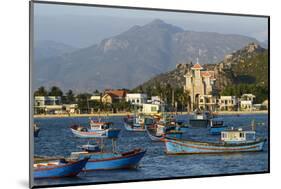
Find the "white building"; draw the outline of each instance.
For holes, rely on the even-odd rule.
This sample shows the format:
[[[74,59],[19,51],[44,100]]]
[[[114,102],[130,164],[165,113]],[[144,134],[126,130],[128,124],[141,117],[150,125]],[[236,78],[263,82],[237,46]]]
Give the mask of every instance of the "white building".
[[[252,111],[253,109],[253,100],[254,102],[255,95],[251,94],[244,94],[241,96],[240,103],[240,108],[243,112],[243,110],[248,111]]]
[[[218,103],[219,107],[220,110],[223,111],[233,111],[237,109],[238,105],[238,98],[237,100],[236,96],[221,96]]]
[[[34,112],[35,114],[46,113],[54,113],[62,111],[62,108],[61,97],[57,96],[35,96],[34,101]]]
[[[89,100],[96,101],[100,102],[101,100],[101,95],[93,95],[89,98],[91,99]]]
[[[142,105],[147,102],[147,94],[141,93],[130,93],[126,94],[126,101],[132,103],[130,104],[138,105]]]
[[[161,110],[161,105],[157,104],[143,104],[142,107],[142,113],[147,114],[156,114],[160,112]]]

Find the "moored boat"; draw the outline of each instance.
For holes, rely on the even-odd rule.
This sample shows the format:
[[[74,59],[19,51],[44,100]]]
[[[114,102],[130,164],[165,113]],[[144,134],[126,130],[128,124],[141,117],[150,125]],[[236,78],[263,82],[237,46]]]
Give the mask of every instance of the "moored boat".
[[[254,152],[263,150],[264,142],[265,144],[266,139],[256,139],[255,131],[243,131],[240,129],[236,130],[222,131],[221,134],[221,142],[205,142],[189,140],[184,140],[167,138],[163,139],[165,143],[166,149],[166,154],[193,154],[216,153],[224,153],[247,152]]]
[[[79,160],[73,161],[60,160],[54,161],[50,161],[38,163],[35,163],[33,167],[34,167],[34,170],[33,175],[35,179],[52,178],[70,177],[75,176],[80,173],[85,166],[87,162],[89,159],[88,157],[84,157],[84,158]]]
[[[143,157],[145,155],[146,151],[141,149],[134,149],[134,150],[127,152],[123,153],[109,152],[98,152],[94,153],[86,152],[74,152],[71,154],[71,158],[76,158],[80,159],[86,157],[90,157],[89,161],[87,162],[83,171],[89,171],[104,170],[125,169],[136,168]]]
[[[70,129],[71,129],[72,133],[76,136],[80,138],[117,138],[121,130],[116,128],[109,128],[102,130],[93,130],[89,129],[86,127],[76,125],[72,125]]]
[[[172,126],[166,125],[168,126],[157,124],[153,126],[155,127],[146,127],[146,131],[149,137],[152,141],[163,141],[162,139],[166,137],[175,138],[181,138],[183,133],[182,131],[178,131],[176,127],[177,126]]]
[[[131,117],[129,116],[125,118],[124,119],[124,126],[127,131],[131,131],[144,132],[147,125],[150,125],[154,123],[154,119],[148,116],[142,115],[144,114],[140,114],[137,116]]]

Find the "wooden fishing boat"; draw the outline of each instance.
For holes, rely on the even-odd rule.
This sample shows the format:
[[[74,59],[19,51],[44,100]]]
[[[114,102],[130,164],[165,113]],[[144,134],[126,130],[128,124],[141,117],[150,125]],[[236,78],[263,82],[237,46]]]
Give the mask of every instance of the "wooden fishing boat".
[[[84,152],[74,152],[71,154],[71,158],[76,158],[80,159],[86,157],[90,157],[89,161],[87,162],[83,171],[89,171],[104,170],[125,169],[136,168],[146,152],[145,150],[139,149],[134,149],[134,150],[127,152],[123,153],[105,152],[98,152],[94,153]]]
[[[190,124],[185,121],[179,120],[178,119],[175,123],[177,127],[177,131],[178,130],[182,132],[188,132],[188,131],[190,128],[191,127]]]
[[[211,119],[210,122],[209,133],[213,135],[217,135],[222,134],[220,133],[228,128],[226,127],[228,126],[224,125],[224,121],[223,120],[218,118],[213,118],[215,119]]]
[[[249,152],[254,152],[263,150],[264,142],[265,144],[266,139],[256,139],[255,135],[255,131],[242,131],[240,128],[239,130],[221,131],[221,142],[205,142],[189,140],[184,140],[167,138],[163,139],[165,143],[166,149],[166,154],[194,154],[217,153],[226,153]]]
[[[177,130],[177,127],[172,125],[166,125],[168,126],[157,124],[156,124],[152,127],[146,127],[146,131],[148,135],[152,141],[163,141],[162,139],[166,137],[175,138],[181,138],[183,133],[182,131]]]
[[[118,138],[119,132],[120,134],[121,129],[111,128],[106,129],[102,130],[93,130],[89,129],[86,127],[76,125],[72,125],[70,129],[71,129],[72,133],[76,136],[80,138]]]
[[[150,125],[154,123],[154,119],[150,117],[146,116],[145,116],[142,114],[139,115],[134,117],[127,116],[129,117],[124,118],[124,126],[127,131],[146,132],[145,131],[145,127],[146,125]]]
[[[42,163],[43,162],[34,164],[34,171],[33,173],[34,179],[50,178],[54,178],[69,177],[75,176],[82,171],[86,164],[89,159],[88,157],[84,157],[83,159],[74,161],[59,160],[55,161],[50,161]]]

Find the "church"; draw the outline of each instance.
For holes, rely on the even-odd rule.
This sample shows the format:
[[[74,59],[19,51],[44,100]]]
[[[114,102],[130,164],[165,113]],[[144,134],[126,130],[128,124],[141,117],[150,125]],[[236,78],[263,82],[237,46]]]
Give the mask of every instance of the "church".
[[[192,66],[190,70],[186,73],[185,77],[186,79],[186,83],[184,87],[185,90],[188,94],[188,109],[189,111],[193,111],[197,109],[202,110],[214,111],[216,107],[216,98],[214,95],[214,90],[215,76],[214,71],[203,70],[205,69],[198,62]]]

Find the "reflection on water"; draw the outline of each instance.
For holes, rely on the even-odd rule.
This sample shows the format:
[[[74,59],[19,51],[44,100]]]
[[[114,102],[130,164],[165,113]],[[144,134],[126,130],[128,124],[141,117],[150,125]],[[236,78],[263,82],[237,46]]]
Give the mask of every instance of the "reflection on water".
[[[138,169],[132,170],[97,171],[93,172],[81,173],[76,177],[72,178],[50,179],[35,180],[35,185],[62,184],[117,181],[174,177],[191,176],[251,172],[260,172],[268,170],[268,143],[265,144],[264,151],[252,153],[225,154],[217,155],[196,155],[168,156],[164,154],[164,144],[160,142],[154,142],[149,139],[145,132],[128,132],[123,128],[122,117],[115,116],[108,119],[114,123],[115,128],[122,128],[118,142],[118,147],[119,151],[126,151],[139,147],[147,149],[147,153],[142,160]],[[41,130],[38,138],[35,138],[35,155],[54,156],[69,156],[71,152],[78,151],[77,146],[84,144],[88,141],[74,137],[69,128],[73,124],[78,123],[87,126],[89,118],[39,118],[34,120],[39,124]],[[267,137],[268,123],[267,115],[251,115],[229,116],[222,116],[226,124],[232,127],[241,127],[244,129],[251,129],[251,122],[254,118],[257,123],[264,123],[257,126],[257,136]],[[190,138],[203,141],[217,141],[219,136],[210,136],[207,129],[201,128],[199,129],[192,129],[187,133],[184,134],[184,138]],[[189,116],[178,116],[182,119],[189,119]]]

